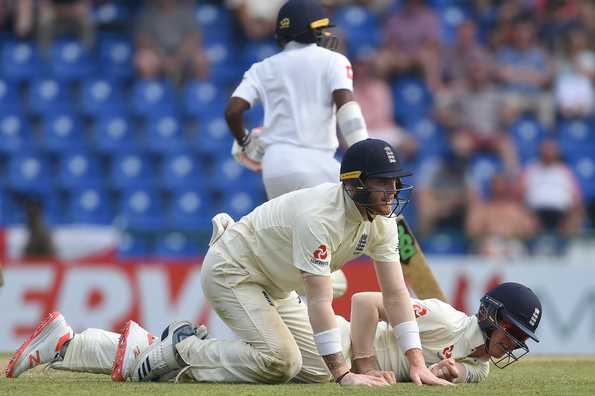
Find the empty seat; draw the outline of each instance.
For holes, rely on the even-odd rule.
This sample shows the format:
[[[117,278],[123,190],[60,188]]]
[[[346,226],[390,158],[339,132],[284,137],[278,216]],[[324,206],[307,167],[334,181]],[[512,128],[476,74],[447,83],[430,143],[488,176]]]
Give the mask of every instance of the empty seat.
[[[32,113],[41,115],[53,113],[57,111],[64,111],[69,109],[70,105],[70,91],[67,85],[55,79],[49,78],[46,78],[33,81],[28,92],[28,99],[27,97],[28,108]]]
[[[85,81],[82,86],[81,103],[81,109],[84,114],[90,116],[97,117],[104,114],[112,114],[123,108],[124,104],[122,98],[120,85],[112,82],[106,79],[94,79],[89,81]]]
[[[215,213],[209,195],[205,189],[198,186],[191,186],[175,191],[171,199],[167,215],[169,228],[184,230],[198,230],[210,228],[210,220]]]
[[[167,258],[174,258],[197,257],[199,254],[199,248],[198,243],[190,238],[187,234],[179,232],[169,232],[160,235],[157,239],[155,250],[155,255]]]
[[[111,170],[111,179],[110,179],[112,187],[119,189],[123,189],[139,187],[146,187],[153,184],[154,171],[148,160],[139,154],[131,153],[127,154],[118,154],[112,159]]]
[[[126,230],[121,233],[117,248],[118,256],[122,258],[128,258],[149,257],[153,252],[150,238],[146,235],[134,232],[130,230]]]
[[[47,192],[50,188],[50,177],[48,167],[44,158],[38,154],[34,153],[30,153],[20,152],[20,153],[10,157],[8,163],[7,186],[10,190],[25,193],[38,193]]]
[[[17,83],[4,78],[0,78],[0,109],[4,111],[10,110],[15,111],[20,110],[20,100]]]
[[[432,96],[426,84],[421,80],[414,78],[400,78],[393,85],[393,90],[395,117],[402,122],[407,123],[428,116],[433,102]]]
[[[172,88],[170,84],[163,80],[138,80],[134,85],[131,99],[132,103],[132,108],[135,114],[142,117],[152,116],[153,115],[173,112],[175,108],[174,97]]]
[[[219,40],[231,40],[236,27],[235,25],[233,16],[225,7],[212,4],[199,4],[196,8],[195,13],[196,19],[201,30],[201,35],[204,43],[208,45],[211,42]]]
[[[204,182],[203,176],[204,171],[194,156],[187,152],[179,152],[175,153],[172,153],[165,157],[162,164],[161,175],[161,186],[167,189],[174,189],[187,188],[191,186],[201,186]]]
[[[93,64],[90,55],[89,50],[78,41],[66,40],[68,41],[59,41],[54,43],[51,49],[50,67],[53,75],[58,79],[69,82],[74,81],[80,81],[88,77],[93,72]]]
[[[233,138],[222,115],[214,118],[204,120],[199,124],[198,131],[192,138],[192,144],[198,153],[205,155],[218,157],[224,152],[229,153],[233,144]]]
[[[221,89],[211,82],[194,80],[187,83],[184,88],[183,93],[183,100],[184,112],[187,116],[197,118],[210,117],[214,114],[222,114],[227,101],[227,97],[223,93]]]
[[[154,154],[163,154],[178,151],[185,147],[185,143],[180,122],[174,114],[161,114],[163,115],[150,116],[146,119],[143,139],[143,146],[147,152]]]
[[[101,188],[95,187],[90,187],[86,188],[76,188],[69,191],[67,202],[67,219],[69,223],[84,224],[100,224],[104,225],[109,224],[113,221],[113,211],[112,206],[107,194]]]
[[[124,225],[124,227],[135,230],[156,232],[161,229],[163,225],[163,218],[161,201],[158,194],[150,188],[134,188],[123,191],[119,199],[118,214],[120,220]]]
[[[98,153],[112,155],[116,153],[128,153],[136,150],[138,146],[133,131],[133,126],[130,120],[125,114],[119,113],[111,113],[113,114],[102,115],[96,120],[92,139],[93,147]]]
[[[0,111],[0,152],[6,154],[15,154],[25,150],[31,149],[33,143],[29,124],[26,118],[22,114],[12,111],[4,112]]]
[[[2,44],[2,76],[13,81],[25,81],[33,79],[39,75],[42,67],[36,47],[30,42],[23,42],[9,41]]]
[[[103,181],[99,164],[94,157],[83,151],[77,151],[64,154],[59,158],[58,174],[57,181],[62,188],[69,189],[84,187],[97,187],[101,186]]]
[[[109,39],[104,39],[99,42],[99,61],[100,73],[107,78],[116,81],[122,81],[130,79],[133,75],[134,71],[133,64],[133,49],[130,40],[123,38],[107,38]]]
[[[81,123],[79,119],[71,113],[67,112],[55,112],[43,119],[43,125],[40,143],[42,148],[52,153],[57,153],[81,149],[83,145],[83,140]]]

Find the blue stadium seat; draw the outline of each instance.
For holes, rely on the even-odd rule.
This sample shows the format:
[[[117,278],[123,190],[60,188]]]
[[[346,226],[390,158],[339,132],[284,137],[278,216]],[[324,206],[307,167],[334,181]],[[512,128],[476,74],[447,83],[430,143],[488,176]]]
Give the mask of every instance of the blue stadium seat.
[[[9,111],[7,112],[0,112],[0,153],[9,154],[15,154],[31,148],[33,144],[30,127],[26,118],[18,112]]]
[[[572,157],[587,151],[595,151],[595,128],[592,120],[580,119],[565,119],[560,122],[557,129],[558,131],[558,140],[562,153],[568,157]]]
[[[185,147],[185,143],[179,119],[173,113],[165,114],[147,117],[145,124],[145,129],[143,139],[143,147],[148,153],[155,154],[164,154],[177,151]]]
[[[53,75],[58,79],[69,82],[85,80],[93,71],[93,64],[88,49],[83,46],[81,42],[68,40],[56,42],[52,45],[51,52],[50,67]]]
[[[69,109],[70,93],[68,86],[55,79],[47,78],[33,81],[30,87],[27,100],[30,111],[35,114],[41,115]]]
[[[55,112],[43,119],[43,124],[40,145],[44,150],[53,153],[65,152],[79,149],[83,147],[83,140],[81,123],[79,119],[71,113],[67,112]]]
[[[173,89],[169,83],[164,80],[137,80],[134,85],[131,99],[133,112],[137,115],[143,117],[160,114],[173,112],[175,108]]]
[[[117,249],[119,258],[128,258],[147,257],[153,254],[150,239],[148,236],[134,232],[131,230],[126,230],[121,233]]]
[[[201,4],[196,7],[195,16],[201,30],[203,42],[207,45],[214,41],[225,40],[231,40],[235,29],[235,24],[233,16],[225,7],[212,4]]]
[[[210,72],[209,79],[218,84],[232,84],[239,83],[242,77],[244,71],[244,65],[240,62],[237,55],[240,51],[229,41],[218,40],[204,46],[205,54],[209,61],[210,65]]]
[[[102,178],[100,165],[94,157],[83,151],[77,151],[64,154],[59,158],[57,181],[60,186],[65,189],[71,189],[79,187],[97,187],[102,185]]]
[[[42,67],[37,49],[31,42],[23,42],[9,41],[2,44],[2,76],[13,81],[28,81],[38,76]]]
[[[569,158],[569,164],[579,182],[580,186],[587,201],[590,200],[595,199],[595,152],[591,150],[590,154],[586,154]]]
[[[49,169],[44,158],[37,154],[33,153],[21,152],[10,157],[8,162],[7,187],[11,190],[26,193],[38,193],[47,192],[50,188],[50,180]]]
[[[190,153],[183,151],[180,152],[172,153],[165,157],[162,164],[160,185],[165,188],[172,190],[182,188],[186,188],[190,186],[202,186],[204,177],[202,167]]]
[[[203,120],[199,126],[198,131],[192,139],[192,144],[198,153],[208,156],[213,156],[217,157],[224,156],[228,156],[233,144],[233,138],[224,118],[221,115],[217,117]]]
[[[200,252],[198,244],[187,235],[180,232],[170,232],[168,233],[162,234],[158,237],[155,248],[155,255],[159,257],[170,258],[177,258],[198,257]]]
[[[205,189],[200,187],[200,185],[189,185],[192,187],[187,187],[183,189],[179,189],[173,194],[168,211],[168,226],[174,229],[185,230],[197,230],[210,228],[210,221],[215,212],[211,200]]]
[[[88,116],[97,117],[104,114],[113,114],[124,107],[120,85],[105,79],[92,79],[94,80],[85,81],[82,86],[81,107],[83,113]]]
[[[121,189],[152,186],[154,179],[154,173],[150,163],[147,159],[140,155],[135,153],[130,153],[126,154],[118,154],[113,157],[111,167],[111,179],[110,177],[111,186],[117,189]]]
[[[116,81],[122,81],[130,79],[133,75],[134,71],[132,58],[133,56],[133,49],[130,40],[123,38],[107,38],[109,39],[104,39],[99,42],[99,63],[100,71],[104,77]]]
[[[183,93],[183,100],[184,112],[186,116],[192,117],[200,119],[215,114],[222,114],[228,98],[223,93],[222,89],[211,82],[194,80],[187,83],[184,88]]]
[[[468,169],[473,184],[481,196],[485,197],[489,196],[489,187],[492,176],[503,169],[503,165],[501,159],[495,155],[489,154],[477,154],[472,160]]]
[[[111,155],[117,153],[125,153],[137,150],[138,145],[135,140],[133,132],[133,127],[130,120],[126,115],[119,113],[114,113],[101,116],[96,121],[92,140],[94,149],[99,153],[106,155]]]
[[[123,24],[129,22],[131,16],[129,8],[119,2],[111,1],[103,2],[94,6],[92,13],[94,23],[101,25]]]
[[[234,190],[238,188],[247,186],[249,187],[261,185],[260,174],[252,171],[242,166],[228,155],[215,162],[211,175],[208,180],[208,184],[214,189],[227,190]]]
[[[81,224],[98,224],[105,225],[110,224],[113,220],[113,214],[110,200],[105,192],[101,188],[91,187],[86,188],[77,188],[69,191],[67,202],[67,218],[70,223]]]
[[[441,232],[436,232],[421,240],[421,246],[425,254],[430,255],[463,255],[467,253],[467,247],[468,243],[463,233],[452,231],[445,231]]]
[[[423,81],[415,78],[399,78],[393,85],[394,106],[395,116],[398,120],[406,124],[411,122],[417,119],[427,117],[432,107],[433,99],[428,87]]]
[[[415,119],[406,124],[406,129],[415,139],[418,145],[418,154],[421,160],[422,160],[432,157],[444,155],[448,151],[449,143],[444,128],[437,124],[430,118],[423,118]]]
[[[15,82],[8,80],[4,78],[0,78],[0,108],[2,111],[11,110],[20,110],[20,101],[17,84]]]
[[[511,124],[508,130],[508,133],[517,151],[517,153],[522,164],[525,165],[536,158],[539,152],[539,147],[546,134],[544,128],[535,117],[529,117],[525,116],[520,118]]]
[[[233,218],[237,220],[252,211],[256,207],[261,204],[267,199],[263,188],[257,185],[248,186],[246,185],[233,188],[229,188],[223,191],[223,199],[221,211],[228,213]]]
[[[442,27],[441,39],[449,46],[455,43],[458,26],[467,18],[468,11],[465,7],[464,2],[444,2],[446,3],[437,7],[437,11]]]
[[[133,188],[122,192],[119,200],[118,215],[125,228],[142,231],[159,231],[163,226],[163,215],[161,201],[158,194],[149,188]]]
[[[345,35],[347,42],[349,55],[354,59],[369,53],[379,46],[381,37],[379,29],[380,22],[376,16],[365,7],[356,5],[341,7],[334,16],[333,21],[342,31]]]
[[[265,40],[263,41],[253,42],[249,42],[244,45],[242,49],[242,63],[246,71],[254,63],[259,62],[266,58],[271,56],[277,53],[281,50],[277,43],[273,40]]]

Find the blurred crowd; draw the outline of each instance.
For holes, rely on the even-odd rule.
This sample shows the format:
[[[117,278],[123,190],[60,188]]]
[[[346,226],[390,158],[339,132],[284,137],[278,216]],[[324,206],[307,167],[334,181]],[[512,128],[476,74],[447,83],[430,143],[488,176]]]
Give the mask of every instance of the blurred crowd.
[[[515,256],[530,253],[561,254],[571,238],[584,235],[595,226],[595,94],[593,80],[595,73],[595,2],[587,0],[323,0],[345,52],[354,65],[355,95],[364,112],[370,135],[391,142],[414,172],[415,193],[406,213],[421,240],[431,252]],[[2,34],[36,42],[43,52],[62,34],[73,35],[92,51],[100,35],[125,34],[133,42],[135,79],[148,80],[166,77],[179,88],[189,81],[216,81],[219,89],[228,94],[249,64],[235,69],[230,78],[221,78],[224,67],[210,45],[219,38],[233,42],[233,49],[272,42],[277,12],[284,0],[173,1],[1,0],[0,5],[0,29]],[[202,25],[207,16],[198,14],[195,7],[207,4],[230,13],[233,22],[224,35],[215,27]]]

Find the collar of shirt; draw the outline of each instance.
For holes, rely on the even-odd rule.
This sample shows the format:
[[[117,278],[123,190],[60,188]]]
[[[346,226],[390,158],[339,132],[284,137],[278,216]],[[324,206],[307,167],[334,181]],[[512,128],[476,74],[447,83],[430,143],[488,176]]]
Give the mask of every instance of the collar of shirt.
[[[366,221],[362,216],[354,201],[351,198],[344,189],[342,185],[340,187],[345,206],[345,212],[346,220],[351,223],[356,224],[360,224]]]
[[[465,335],[464,339],[468,341],[467,348],[467,355],[468,355],[475,351],[477,347],[481,346],[485,344],[485,340],[484,335],[480,328],[478,324],[478,320],[476,316],[470,316],[469,319],[469,323],[465,331]]]
[[[316,46],[316,44],[314,43],[302,43],[295,41],[290,41],[285,45],[284,50],[290,50],[304,48],[310,46]]]

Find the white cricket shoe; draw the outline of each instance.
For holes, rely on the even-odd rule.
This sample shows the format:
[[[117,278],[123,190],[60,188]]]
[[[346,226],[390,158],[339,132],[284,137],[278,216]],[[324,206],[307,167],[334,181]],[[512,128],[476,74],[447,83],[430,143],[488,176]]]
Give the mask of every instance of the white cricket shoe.
[[[50,363],[58,358],[60,350],[65,343],[73,338],[74,334],[72,329],[66,322],[63,316],[60,312],[54,311],[49,314],[43,319],[29,338],[23,343],[10,360],[6,369],[6,376],[9,378],[16,378],[25,371],[33,368],[38,365],[43,364]]]
[[[125,381],[129,374],[127,370],[131,365],[139,354],[153,343],[156,338],[137,323],[129,319],[124,325],[121,331],[121,335],[119,340],[115,359],[112,368],[112,380],[120,382]]]
[[[129,367],[129,371],[130,378],[134,381],[152,381],[171,377],[173,372],[174,373],[186,365],[177,355],[174,345],[188,337],[195,336],[201,339],[205,339],[208,334],[206,326],[202,325],[198,327],[188,321],[176,321],[167,326],[162,334],[160,342],[156,342],[142,352]]]

